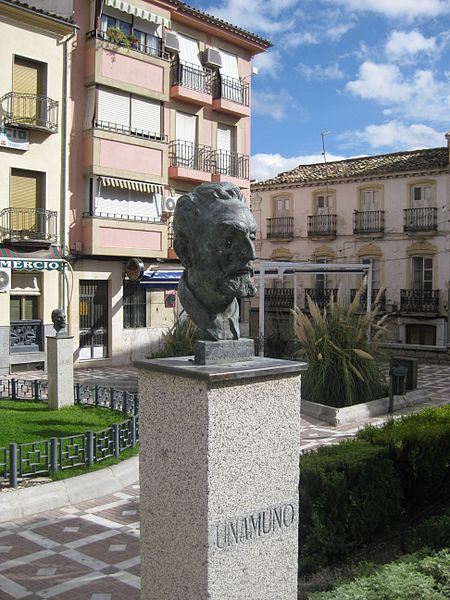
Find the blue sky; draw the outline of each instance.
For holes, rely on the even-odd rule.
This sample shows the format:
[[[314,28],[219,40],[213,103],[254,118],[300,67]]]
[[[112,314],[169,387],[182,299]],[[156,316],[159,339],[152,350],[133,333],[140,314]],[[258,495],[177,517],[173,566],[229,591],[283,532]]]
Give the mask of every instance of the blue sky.
[[[328,160],[446,145],[445,134],[450,128],[450,0],[187,0],[189,4],[271,40],[273,48],[253,60],[260,72],[253,79],[252,118],[251,178],[261,180],[304,163],[322,161],[322,132],[326,132],[325,141]]]

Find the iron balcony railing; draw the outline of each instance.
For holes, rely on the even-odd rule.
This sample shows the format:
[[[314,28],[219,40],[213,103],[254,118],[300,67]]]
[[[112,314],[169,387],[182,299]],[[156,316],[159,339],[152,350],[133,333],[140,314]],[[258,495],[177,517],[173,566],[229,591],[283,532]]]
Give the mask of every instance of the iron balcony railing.
[[[203,67],[199,67],[193,64],[176,59],[171,66],[171,86],[179,86],[210,95],[212,88],[212,73],[210,69]]]
[[[377,302],[378,310],[384,312],[386,308],[386,294],[384,290],[380,295]],[[367,306],[367,292],[366,290],[361,293],[359,305],[362,310],[366,310]],[[372,309],[375,308],[375,301],[377,298],[379,291],[378,289],[372,289],[371,300]],[[358,289],[350,289],[350,301],[353,302],[358,291]]]
[[[321,309],[325,308],[329,303],[331,299],[336,300],[338,289],[336,288],[327,289],[319,288],[306,288],[305,291],[305,307],[308,308],[307,296],[309,296],[314,303]]]
[[[20,321],[11,321],[10,326],[10,353],[20,353],[37,352],[43,350],[43,325],[41,320],[22,320]]]
[[[137,215],[105,212],[91,209],[82,213],[83,218],[98,218],[119,220],[128,221],[140,222],[147,223],[160,223],[162,222],[160,217],[153,217]]]
[[[128,125],[124,125],[102,120],[94,119],[93,124],[94,128],[127,135],[137,137],[144,139],[167,142],[168,138],[166,134],[151,131],[133,127]]]
[[[265,304],[266,308],[271,309],[292,309],[294,306],[294,288],[270,288],[265,290]]]
[[[322,215],[318,215],[308,216],[308,236],[332,236],[336,235],[337,214],[324,214]]]
[[[212,92],[214,99],[222,99],[229,100],[248,107],[249,105],[249,86],[248,82],[243,82],[242,80],[222,75],[219,72],[214,75],[213,81]]]
[[[378,211],[355,211],[353,229],[354,234],[361,234],[380,233],[384,232],[385,224],[385,215],[384,211],[376,210]]]
[[[267,218],[267,238],[276,238],[293,239],[293,224],[294,220],[293,217],[278,217],[274,218]]]
[[[175,140],[169,143],[169,155],[170,165],[174,167],[182,167],[207,172],[211,172],[211,147],[183,140]]]
[[[138,52],[167,60],[171,59],[169,53],[162,50],[162,39],[154,35],[151,40],[151,44],[146,45],[141,43],[138,41],[130,41],[129,47]],[[107,31],[97,30],[92,30],[86,33],[86,40],[93,39],[99,39],[119,46],[123,46],[123,44],[119,43],[109,35]]]
[[[439,290],[404,289],[400,289],[400,310],[404,312],[425,313],[437,313],[439,310]]]
[[[30,243],[44,242],[47,244],[57,243],[57,212],[38,208],[13,208],[9,207],[0,211],[0,234],[3,242],[32,242]]]
[[[212,153],[212,165],[214,174],[221,174],[242,179],[249,179],[249,157],[250,156],[224,150],[217,150]]]
[[[9,92],[1,98],[0,102],[3,113],[4,125],[26,127],[34,129],[38,129],[53,133],[57,132],[58,128],[58,102],[45,96],[33,94],[29,94],[14,92]]]
[[[414,208],[404,209],[404,231],[406,232],[437,231],[437,208],[433,207],[426,207],[424,208]]]

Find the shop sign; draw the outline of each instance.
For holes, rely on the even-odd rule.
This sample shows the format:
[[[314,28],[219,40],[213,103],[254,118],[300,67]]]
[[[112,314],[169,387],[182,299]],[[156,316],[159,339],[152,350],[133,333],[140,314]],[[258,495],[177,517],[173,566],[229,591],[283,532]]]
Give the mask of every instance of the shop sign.
[[[23,150],[29,150],[29,133],[27,130],[21,129],[14,127],[10,127],[0,126],[0,147],[10,148],[14,149]]]
[[[14,270],[33,271],[41,271],[45,270],[52,271],[61,271],[63,268],[63,262],[58,260],[51,261],[51,260],[22,259],[21,259],[0,259],[0,268],[10,268]]]

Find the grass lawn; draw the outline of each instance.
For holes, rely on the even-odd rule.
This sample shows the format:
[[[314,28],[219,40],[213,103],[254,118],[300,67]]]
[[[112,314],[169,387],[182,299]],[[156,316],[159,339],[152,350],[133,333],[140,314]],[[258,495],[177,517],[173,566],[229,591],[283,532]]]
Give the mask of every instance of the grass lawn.
[[[39,402],[0,400],[0,447],[6,447],[12,442],[23,443],[47,440],[53,437],[64,437],[79,434],[89,430],[97,431],[123,421],[127,420],[121,412],[91,407],[71,406],[56,410],[49,410],[46,403]]]

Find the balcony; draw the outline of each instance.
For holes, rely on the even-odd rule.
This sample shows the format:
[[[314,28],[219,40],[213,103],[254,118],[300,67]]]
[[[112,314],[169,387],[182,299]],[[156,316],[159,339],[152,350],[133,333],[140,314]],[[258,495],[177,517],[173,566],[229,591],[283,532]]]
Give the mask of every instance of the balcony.
[[[289,240],[293,238],[293,224],[294,220],[293,217],[278,217],[267,219],[267,239],[280,239]]]
[[[47,246],[57,243],[57,212],[36,208],[7,208],[0,211],[0,231],[1,241],[5,243],[28,244],[36,246],[40,245]]]
[[[39,320],[23,320],[21,321],[11,321],[10,328],[10,354],[34,352],[38,352],[43,350],[43,323]]]
[[[385,226],[385,215],[384,211],[355,211],[354,215],[353,234],[370,234],[383,233]]]
[[[250,115],[249,98],[249,84],[241,80],[226,76],[217,73],[214,77],[212,83],[213,109],[219,111],[242,117]]]
[[[400,289],[400,311],[410,313],[419,313],[436,314],[439,310],[439,290],[404,289]]]
[[[322,215],[318,215],[308,216],[308,237],[331,237],[336,236],[336,232],[337,214],[324,214]]]
[[[294,305],[294,288],[270,288],[265,290],[265,307],[268,309],[293,309]]]
[[[185,101],[199,105],[212,105],[212,100],[211,92],[212,88],[212,73],[210,69],[198,66],[190,63],[182,62],[177,59],[171,64],[171,81],[170,98]]]
[[[216,182],[229,181],[231,179],[249,180],[249,157],[250,156],[224,150],[217,150],[212,152],[211,156],[212,162],[212,181]]]
[[[307,296],[309,296],[314,303],[319,307],[317,308],[324,309],[328,305],[331,299],[336,300],[338,289],[336,288],[327,289],[319,288],[306,288],[305,291],[305,307],[308,308]]]
[[[39,95],[13,92],[9,92],[0,99],[0,103],[3,114],[4,125],[22,127],[44,131],[48,133],[56,133],[58,130],[58,102],[47,97]]]
[[[182,140],[174,140],[169,145],[169,159],[170,163],[169,170],[169,177],[201,182],[211,182],[211,147]]]
[[[416,232],[437,231],[437,208],[433,207],[426,207],[424,208],[416,208],[404,209],[404,232]]]
[[[95,119],[93,123],[94,128],[109,132],[118,133],[147,140],[167,142],[168,138],[166,134],[131,127],[111,122]]]
[[[380,312],[385,312],[386,308],[386,294],[384,290],[379,297],[377,305]],[[365,311],[367,308],[367,291],[366,290],[361,293],[359,304],[360,309]],[[372,289],[371,300],[372,309],[375,308],[375,301],[378,295],[379,291],[378,289]],[[350,301],[353,302],[358,291],[358,289],[350,289]]]
[[[120,214],[91,211],[83,213],[81,246],[83,254],[88,255],[129,257],[134,255],[143,257],[168,258],[168,225],[158,219]]]
[[[162,39],[154,35],[151,41],[151,45],[145,45],[135,40],[133,36],[129,36],[128,42],[120,41],[113,35],[107,31],[97,30],[92,30],[86,33],[86,40],[95,39],[101,40],[110,43],[119,47],[125,47],[140,53],[151,56],[168,60],[170,59],[170,54],[162,50]]]

